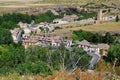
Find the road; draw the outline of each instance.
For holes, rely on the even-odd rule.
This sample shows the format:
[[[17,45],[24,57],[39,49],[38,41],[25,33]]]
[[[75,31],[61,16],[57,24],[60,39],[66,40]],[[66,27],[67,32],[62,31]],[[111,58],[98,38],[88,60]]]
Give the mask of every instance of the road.
[[[94,69],[94,65],[97,63],[101,56],[100,55],[98,52],[86,51],[87,53],[88,54],[93,57],[90,62],[89,69],[92,70]]]
[[[21,41],[21,38],[22,30],[20,30],[17,36],[17,40],[20,41]]]

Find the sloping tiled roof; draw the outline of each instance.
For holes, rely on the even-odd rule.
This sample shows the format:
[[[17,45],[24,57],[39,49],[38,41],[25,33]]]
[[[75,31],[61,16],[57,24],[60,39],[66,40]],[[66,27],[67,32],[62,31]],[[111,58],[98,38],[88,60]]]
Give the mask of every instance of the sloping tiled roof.
[[[78,43],[79,45],[83,45],[90,46],[90,43],[86,40],[84,40]]]
[[[103,49],[104,49],[108,50],[110,46],[107,44],[98,44],[98,48]]]
[[[91,48],[98,48],[98,45],[92,45],[94,44],[90,45]]]
[[[91,43],[86,40],[84,40],[80,42],[79,41],[78,45],[90,46],[92,48],[98,48],[108,50],[110,46],[107,44],[102,43],[100,44],[94,45],[96,44],[89,44]]]

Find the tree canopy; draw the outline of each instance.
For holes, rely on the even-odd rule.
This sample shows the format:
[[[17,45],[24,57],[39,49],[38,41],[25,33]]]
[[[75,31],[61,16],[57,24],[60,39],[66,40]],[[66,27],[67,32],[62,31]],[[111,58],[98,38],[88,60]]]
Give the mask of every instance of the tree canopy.
[[[10,31],[6,29],[0,28],[0,45],[3,44],[8,44],[13,43],[13,38],[12,40],[11,32]]]
[[[77,31],[73,31],[73,37],[72,35],[74,41],[75,40],[79,40],[80,41],[85,39],[86,40],[93,43],[104,43],[111,44],[116,43],[116,37],[112,36],[109,32],[106,32],[105,36],[102,35],[98,33],[94,33],[87,31],[79,30]]]
[[[107,61],[108,61],[113,64],[115,60],[116,57],[117,61],[116,65],[119,66],[120,66],[120,44],[114,44],[116,45],[112,45],[108,51],[108,55],[106,56],[108,56]]]

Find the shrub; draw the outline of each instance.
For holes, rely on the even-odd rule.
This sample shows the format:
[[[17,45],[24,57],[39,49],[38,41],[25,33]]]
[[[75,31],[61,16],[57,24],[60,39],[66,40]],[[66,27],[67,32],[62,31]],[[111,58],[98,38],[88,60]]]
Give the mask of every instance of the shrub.
[[[119,16],[117,14],[116,18],[116,22],[119,22]]]

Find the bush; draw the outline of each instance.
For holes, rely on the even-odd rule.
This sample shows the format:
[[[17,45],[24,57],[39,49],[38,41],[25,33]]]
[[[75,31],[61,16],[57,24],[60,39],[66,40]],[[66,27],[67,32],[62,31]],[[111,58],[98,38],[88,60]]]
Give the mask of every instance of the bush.
[[[113,36],[108,32],[104,35],[106,36],[102,36],[102,35],[98,33],[94,33],[87,31],[79,30],[77,31],[73,31],[73,37],[72,35],[73,39],[73,40],[77,40],[81,41],[82,40],[86,40],[93,43],[103,43],[112,44],[117,43],[116,39],[117,38]]]
[[[62,28],[58,26],[54,28],[56,29],[54,30],[62,29]]]
[[[109,48],[107,56],[108,56],[107,61],[113,64],[115,60],[116,57],[117,59],[116,66],[120,66],[120,52],[119,54],[120,50],[120,44],[117,44],[113,45]]]
[[[13,43],[13,40],[12,35],[9,30],[1,28],[0,29],[0,45],[3,44],[9,44]]]
[[[46,47],[38,46],[31,46],[26,49],[26,52],[23,46],[19,46],[16,44],[12,45],[12,44],[10,45],[4,45],[0,46],[0,62],[1,60],[0,69],[0,73],[3,74],[14,72],[18,72],[20,75],[27,74],[43,74],[43,76],[49,75],[53,73],[51,72],[54,70],[60,70],[61,66],[63,67],[61,68],[67,68],[65,69],[70,70],[77,66],[84,70],[88,68],[87,64],[89,64],[89,61],[91,57],[85,53],[82,49],[75,47],[74,47],[72,51],[69,50],[65,48],[64,44],[61,44],[60,47],[54,47],[50,46]],[[79,57],[82,57],[81,59],[79,61]],[[74,64],[78,61],[77,65]],[[81,56],[85,56],[83,57]]]
[[[1,24],[1,28],[8,29],[13,29],[18,26],[13,22],[11,21],[5,21]]]
[[[23,74],[41,74],[39,73],[44,74],[44,76],[52,74],[51,67],[45,62],[41,61],[37,61],[34,63],[29,62],[31,63],[25,63],[18,66],[17,69],[18,73]]]
[[[90,41],[88,42],[93,42],[93,40],[94,34],[91,32],[80,30],[78,31],[73,31],[73,39],[80,40],[78,41],[85,40],[83,39]]]
[[[116,22],[119,22],[119,16],[117,14],[116,18]]]
[[[45,13],[36,15],[35,22],[35,23],[46,22],[50,22],[48,23],[53,22],[54,19],[58,18],[62,18],[63,16],[63,14],[57,15],[58,16],[54,15],[50,10]]]

